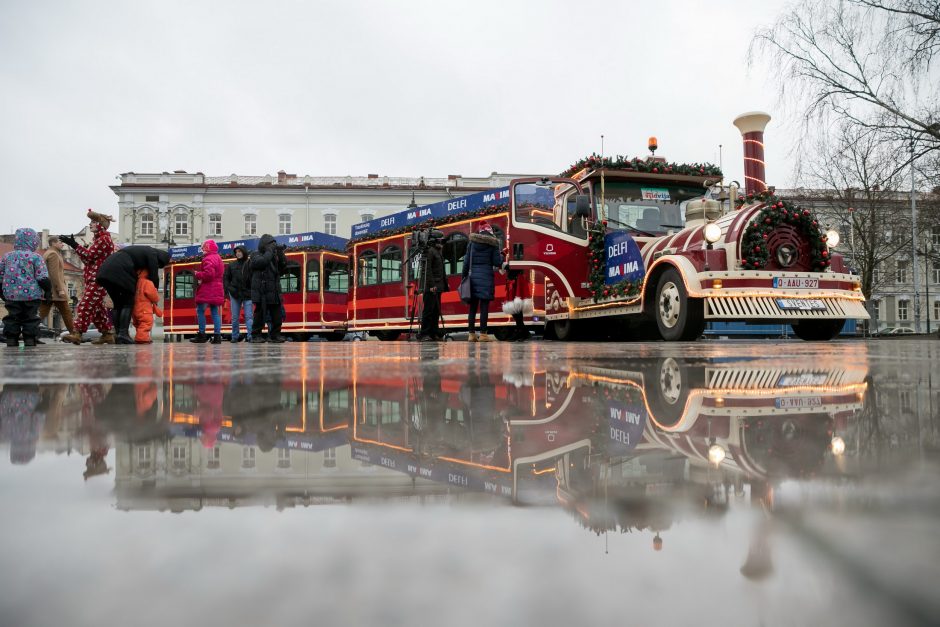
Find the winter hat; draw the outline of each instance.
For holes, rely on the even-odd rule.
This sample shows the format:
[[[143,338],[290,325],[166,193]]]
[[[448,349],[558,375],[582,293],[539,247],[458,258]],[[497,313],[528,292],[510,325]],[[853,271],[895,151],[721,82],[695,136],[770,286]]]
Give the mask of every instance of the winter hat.
[[[103,229],[107,230],[114,219],[112,216],[96,212],[89,208],[87,211],[87,217],[91,222],[99,224]]]
[[[479,231],[481,233],[492,234],[494,233],[493,228],[487,221],[481,221]]]
[[[202,252],[209,254],[218,254],[218,246],[213,239],[207,239],[202,245]]]

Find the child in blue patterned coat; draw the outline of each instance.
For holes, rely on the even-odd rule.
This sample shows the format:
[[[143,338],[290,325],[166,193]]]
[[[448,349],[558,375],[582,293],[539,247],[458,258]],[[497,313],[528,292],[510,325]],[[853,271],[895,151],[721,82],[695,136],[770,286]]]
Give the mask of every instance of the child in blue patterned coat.
[[[38,310],[42,299],[51,297],[51,286],[45,261],[36,251],[40,243],[40,237],[35,230],[28,228],[21,228],[16,231],[14,242],[14,250],[9,252],[0,259],[0,296],[6,302],[7,314],[3,319],[5,340],[8,347],[18,347],[21,333],[26,346],[35,346],[39,330]]]

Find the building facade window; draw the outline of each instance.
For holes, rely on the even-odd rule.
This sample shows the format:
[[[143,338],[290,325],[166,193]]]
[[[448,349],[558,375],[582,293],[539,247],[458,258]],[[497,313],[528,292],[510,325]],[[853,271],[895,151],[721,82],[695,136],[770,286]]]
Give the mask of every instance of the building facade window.
[[[933,261],[932,266],[932,282],[936,284],[940,283],[940,261]]]
[[[145,196],[145,201],[149,203],[150,202],[159,202],[159,196],[157,195],[149,195]]]
[[[908,282],[907,274],[908,275],[908,260],[898,260],[897,263],[896,282],[900,284]]]
[[[187,450],[185,445],[181,444],[173,445],[172,454],[172,468],[179,469],[185,468],[186,464]]]
[[[245,214],[244,219],[244,234],[251,236],[257,235],[257,216],[253,214]]]
[[[137,464],[139,468],[150,468],[152,459],[152,451],[150,446],[141,445],[137,447]]]
[[[174,232],[176,236],[189,236],[189,225],[188,216],[184,213],[176,213],[174,221],[175,228]]]
[[[220,468],[221,458],[221,451],[219,445],[215,445],[213,448],[209,449],[207,463],[207,467],[211,469],[216,469]]]
[[[907,321],[909,313],[909,300],[903,299],[898,301],[897,306],[897,319],[900,321]]]
[[[933,306],[933,316],[934,320],[940,320],[940,300],[936,301],[934,301]]]
[[[77,289],[74,282],[67,282],[67,290],[69,299],[77,298]]]
[[[361,222],[369,222],[373,220],[375,216],[371,213],[365,213],[361,215]]]
[[[278,214],[278,233],[282,235],[292,234],[292,216],[289,214]]]
[[[931,230],[931,240],[933,248],[940,249],[940,226],[934,226]]]
[[[291,465],[291,450],[288,448],[279,448],[277,456],[277,468],[289,468]]]
[[[337,231],[337,216],[334,214],[324,214],[324,233],[331,235],[336,235]]]
[[[221,214],[209,214],[208,235],[211,237],[218,237],[222,236],[222,218]]]
[[[254,468],[256,461],[256,451],[255,447],[251,446],[245,446],[242,451],[242,468]]]
[[[329,448],[324,451],[324,459],[323,466],[326,468],[336,468],[336,452],[335,448]]]
[[[156,229],[156,222],[154,214],[149,212],[140,213],[139,225],[140,223],[140,235],[144,237],[153,237]]]

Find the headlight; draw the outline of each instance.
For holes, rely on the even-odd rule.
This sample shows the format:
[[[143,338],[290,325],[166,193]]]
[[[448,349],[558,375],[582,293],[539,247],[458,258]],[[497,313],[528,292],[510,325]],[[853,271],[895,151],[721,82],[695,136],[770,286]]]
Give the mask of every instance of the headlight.
[[[831,229],[826,232],[827,242],[830,247],[837,247],[840,242],[840,236],[838,232]]]
[[[710,244],[716,243],[721,237],[722,232],[720,226],[713,222],[710,222],[704,228],[704,239]]]
[[[843,439],[838,436],[834,436],[831,441],[831,450],[833,454],[837,456],[841,456],[845,451],[846,445]]]
[[[726,452],[720,445],[716,444],[712,444],[708,450],[708,458],[711,463],[716,466],[720,465],[726,456]]]

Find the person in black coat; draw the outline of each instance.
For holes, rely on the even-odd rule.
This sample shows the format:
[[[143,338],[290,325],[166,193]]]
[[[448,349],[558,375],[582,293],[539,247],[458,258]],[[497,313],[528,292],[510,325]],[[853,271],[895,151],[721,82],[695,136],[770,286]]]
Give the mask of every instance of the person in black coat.
[[[104,287],[114,304],[114,315],[117,332],[116,342],[120,344],[133,344],[134,340],[128,335],[137,284],[137,270],[145,269],[151,282],[159,291],[160,279],[160,270],[169,263],[170,257],[168,252],[147,246],[134,245],[123,248],[110,255],[101,265],[96,276],[96,282]]]
[[[286,272],[288,264],[284,251],[285,247],[277,244],[275,238],[269,234],[263,234],[259,241],[258,249],[250,255],[248,262],[251,274],[250,287],[250,297],[255,307],[251,332],[253,343],[266,342],[261,336],[267,316],[269,319],[269,341],[281,344],[284,340],[280,333],[282,320],[280,276]]]
[[[495,295],[495,278],[494,273],[497,269],[502,273],[503,258],[500,252],[500,242],[489,223],[483,222],[478,233],[471,233],[462,273],[463,277],[469,277],[471,284],[471,297],[469,304],[468,326],[469,330],[469,341],[492,341],[492,337],[487,334],[489,306]],[[475,320],[478,306],[480,311],[480,335],[475,334]]]
[[[439,324],[441,311],[441,293],[448,291],[448,286],[442,254],[443,237],[435,237],[430,240],[424,255],[425,270],[423,296],[423,303],[419,341],[439,341],[442,337]]]
[[[243,246],[237,246],[234,251],[235,261],[226,265],[223,275],[223,282],[225,293],[230,298],[231,312],[231,342],[236,343],[241,341],[239,322],[241,311],[244,310],[246,333],[246,340],[250,342],[252,338],[253,314],[253,307],[251,299],[251,275],[248,262],[248,250]]]

